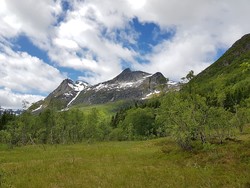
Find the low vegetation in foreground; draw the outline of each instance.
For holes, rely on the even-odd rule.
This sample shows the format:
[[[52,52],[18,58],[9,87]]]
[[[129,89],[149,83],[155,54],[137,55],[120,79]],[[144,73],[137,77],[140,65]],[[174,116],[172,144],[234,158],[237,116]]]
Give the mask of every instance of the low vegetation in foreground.
[[[227,140],[222,144],[213,144],[207,145],[207,148],[199,149],[187,152],[181,149],[177,145],[171,138],[164,138],[146,141],[100,142],[85,143],[70,145],[30,145],[11,149],[6,145],[1,145],[0,150],[0,187],[62,187],[246,187],[250,187],[250,127],[248,126],[244,134],[240,134],[235,140]]]

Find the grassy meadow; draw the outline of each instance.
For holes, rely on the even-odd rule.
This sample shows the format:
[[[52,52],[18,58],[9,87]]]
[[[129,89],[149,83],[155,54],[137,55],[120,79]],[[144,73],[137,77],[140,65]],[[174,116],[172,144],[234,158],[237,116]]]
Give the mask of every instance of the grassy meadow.
[[[103,142],[98,142],[69,145],[32,145],[20,147],[10,148],[6,145],[0,145],[0,187],[12,187],[25,188],[34,187],[38,188],[51,187],[227,187],[250,187],[250,133],[248,128],[246,132],[238,136],[236,140],[227,140],[223,145],[208,145],[206,149],[199,150],[190,152],[186,152],[180,149],[171,138],[165,138],[145,141]]]

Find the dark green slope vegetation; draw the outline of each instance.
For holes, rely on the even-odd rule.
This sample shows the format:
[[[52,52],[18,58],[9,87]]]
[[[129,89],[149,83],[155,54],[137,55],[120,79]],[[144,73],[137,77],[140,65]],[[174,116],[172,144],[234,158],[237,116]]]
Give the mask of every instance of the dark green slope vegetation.
[[[213,64],[203,71],[190,81],[184,89],[185,91],[194,92],[206,97],[210,105],[217,106],[222,106],[228,109],[232,110],[234,105],[240,104],[244,106],[246,101],[250,99],[250,34],[247,34],[239,40],[220,58]]]

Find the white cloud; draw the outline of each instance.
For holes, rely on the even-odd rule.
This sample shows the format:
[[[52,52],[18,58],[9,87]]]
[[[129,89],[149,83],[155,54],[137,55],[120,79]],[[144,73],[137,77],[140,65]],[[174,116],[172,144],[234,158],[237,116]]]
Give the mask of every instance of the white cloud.
[[[1,66],[0,75],[1,79],[0,80],[0,86],[3,87],[9,88],[12,90],[16,90],[22,92],[27,92],[36,91],[41,93],[48,92],[52,91],[61,82],[64,77],[57,69],[45,63],[41,60],[36,57],[31,56],[25,52],[16,52],[12,50],[12,49],[5,45],[0,43],[0,68]]]
[[[146,3],[146,0],[138,0],[136,1],[132,0],[128,0],[129,4],[130,4],[132,9],[139,9],[143,8]]]
[[[69,39],[57,38],[53,40],[54,44],[58,46],[64,48],[66,48],[74,50],[80,49],[79,48],[78,44],[74,41]]]
[[[106,28],[111,30],[114,29],[119,28],[123,28],[127,23],[133,16],[131,13],[130,9],[131,7],[126,0],[107,1],[97,0],[87,0],[85,1],[80,2],[82,3],[76,2],[78,3],[74,5],[76,11],[78,15],[85,16],[91,20],[93,20],[97,22],[98,23],[103,24]]]
[[[5,107],[17,108],[21,108],[22,100],[26,100],[30,102],[34,102],[44,97],[40,94],[45,94],[55,89],[64,77],[57,69],[49,65],[39,58],[32,56],[25,52],[14,51],[14,44],[12,44],[12,40],[17,38],[21,35],[27,36],[37,46],[45,48],[49,45],[49,37],[52,32],[53,34],[53,29],[52,25],[56,22],[57,18],[61,11],[60,1],[54,1],[48,0],[40,1],[26,0],[22,1],[14,0],[1,0],[0,3],[0,75],[0,83],[0,97],[1,105]]]
[[[45,0],[41,1],[27,0],[22,1],[16,0],[2,0],[0,4],[1,8],[0,21],[0,30],[3,30],[0,34],[9,37],[14,37],[18,34],[22,33],[22,32],[31,37],[36,38],[40,38],[45,39],[48,31],[52,25],[56,22],[56,16],[60,14],[61,10],[60,1]]]
[[[43,94],[53,91],[65,77],[55,68],[47,64],[41,60],[36,57],[31,56],[25,52],[18,52],[13,51],[10,47],[0,42],[0,78],[0,106],[7,108],[22,108],[22,101],[25,100],[31,104],[35,102],[44,98]]]
[[[122,41],[118,41],[112,38],[111,34],[116,35],[115,29],[120,28],[124,28],[128,26],[128,20],[123,17],[122,12],[116,10],[117,6],[107,6],[112,2],[107,2],[99,4],[100,1],[86,1],[73,5],[74,9],[66,13],[64,20],[55,29],[55,35],[52,36],[54,43],[50,46],[49,53],[50,58],[56,63],[61,66],[68,67],[78,70],[89,72],[90,77],[84,77],[87,82],[95,83],[112,78],[120,72],[122,68],[121,61],[124,60],[130,62],[135,62],[134,58],[137,54],[137,53],[123,46]],[[132,36],[128,37],[123,34],[124,40],[133,41]],[[109,38],[104,37],[102,33],[105,29]],[[124,4],[124,0],[120,2]],[[133,37],[137,37],[134,33]],[[114,7],[110,9],[107,7]]]
[[[145,65],[137,64],[135,68],[139,69],[154,73],[155,72],[160,71],[172,79],[177,80],[186,75],[190,70],[194,70],[195,74],[199,72],[205,68],[213,62],[213,58],[216,54],[216,50],[210,37],[205,35],[188,35],[184,36],[175,37],[172,41],[165,41],[159,45],[155,47],[152,54],[150,54],[146,57],[150,63]]]
[[[187,72],[191,69],[198,73],[211,64],[214,60],[217,50],[221,48],[226,49],[228,48],[243,35],[250,32],[250,25],[248,24],[248,18],[250,15],[248,8],[249,1],[245,0],[241,0],[237,1],[231,0],[212,1],[198,0],[181,1],[171,0],[161,1],[163,0],[148,0],[142,9],[137,10],[136,14],[140,21],[146,22],[150,21],[159,25],[162,29],[166,29],[172,26],[176,28],[176,32],[174,38],[170,41],[164,41],[153,48],[153,52],[147,55],[147,59],[151,62],[147,65],[135,65],[136,68],[148,71],[160,71],[172,79],[179,79],[187,74]]]
[[[5,89],[0,89],[0,106],[9,109],[7,108],[14,109],[18,109],[22,108],[22,102],[24,101],[28,101],[30,106],[33,103],[43,99],[44,97],[39,95],[35,95],[21,94],[15,93],[10,90],[11,89],[3,88]]]
[[[74,0],[73,7],[73,11],[69,12],[61,24],[57,29],[57,38],[71,40],[76,42],[80,49],[85,49],[84,51],[78,50],[78,53],[82,54],[81,57],[70,51],[69,47],[61,48],[56,50],[61,50],[62,58],[55,57],[55,53],[50,55],[61,65],[89,71],[94,78],[83,77],[90,82],[102,81],[109,78],[113,77],[121,71],[121,60],[130,62],[132,67],[151,72],[160,71],[172,79],[179,79],[187,73],[191,69],[198,73],[212,63],[219,48],[227,49],[234,42],[244,34],[250,31],[250,25],[247,24],[250,13],[247,8],[248,0],[241,0],[237,1],[231,0],[212,1],[198,0],[179,1],[173,0],[142,0],[138,1],[124,0],[113,1],[89,0],[80,2]],[[174,27],[176,31],[175,35],[171,41],[162,41],[157,46],[153,46],[153,52],[142,57],[151,62],[147,65],[136,62],[135,57],[140,56],[139,52],[135,52],[122,46],[122,41],[115,41],[116,29],[128,29],[128,21],[137,16],[140,22],[152,22],[160,26],[161,30],[167,30]],[[105,38],[101,32],[105,29],[111,38]],[[129,42],[136,41],[136,36]]]

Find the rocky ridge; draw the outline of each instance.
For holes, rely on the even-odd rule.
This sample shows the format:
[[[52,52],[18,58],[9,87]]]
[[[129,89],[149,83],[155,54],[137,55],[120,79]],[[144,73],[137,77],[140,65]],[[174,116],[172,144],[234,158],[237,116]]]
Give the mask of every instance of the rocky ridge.
[[[112,79],[108,81],[97,84],[92,86],[85,82],[81,81],[77,81],[75,82],[69,79],[65,79],[57,88],[42,101],[40,101],[32,105],[32,112],[38,112],[48,107],[55,108],[61,110],[66,109],[72,106],[80,104],[88,105],[101,104],[122,100],[141,100],[149,98],[151,95],[159,93],[161,91],[166,91],[171,88],[178,88],[178,84],[173,82],[169,82],[160,72],[154,74],[150,74],[142,71],[132,71],[129,69],[124,69],[119,75]]]

